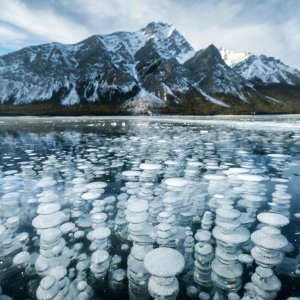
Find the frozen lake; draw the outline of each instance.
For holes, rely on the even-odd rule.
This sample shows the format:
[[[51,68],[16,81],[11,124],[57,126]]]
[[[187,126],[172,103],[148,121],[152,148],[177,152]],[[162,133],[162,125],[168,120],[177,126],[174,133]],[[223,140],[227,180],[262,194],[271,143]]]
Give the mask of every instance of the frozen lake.
[[[76,117],[38,118],[30,117],[0,118],[0,283],[3,294],[15,299],[185,299],[286,299],[300,295],[300,201],[300,115],[279,115],[275,116],[237,116],[191,117],[162,116],[144,117]]]

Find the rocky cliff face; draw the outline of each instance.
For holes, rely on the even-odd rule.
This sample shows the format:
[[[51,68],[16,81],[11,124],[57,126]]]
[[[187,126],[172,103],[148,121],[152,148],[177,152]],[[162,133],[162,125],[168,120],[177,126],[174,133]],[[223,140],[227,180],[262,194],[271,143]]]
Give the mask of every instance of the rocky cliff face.
[[[261,88],[258,92],[255,85],[276,83],[299,86],[299,71],[286,66],[277,60],[263,56],[241,55],[234,60],[234,53],[219,50],[213,45],[196,52],[183,36],[170,24],[159,22],[153,22],[137,32],[118,32],[107,35],[94,35],[74,45],[66,45],[55,43],[29,47],[0,57],[0,113],[4,114],[4,107],[15,111],[19,105],[39,105],[39,110],[43,111],[41,105],[45,107],[44,111],[45,115],[50,104],[61,111],[73,111],[75,107],[87,105],[93,107],[104,106],[120,113],[143,113],[176,111],[176,107],[182,104],[188,105],[189,96],[200,100],[200,104],[241,111],[243,106],[254,105],[253,99],[259,100],[264,106],[281,100],[269,96]],[[197,114],[197,105],[192,101],[195,110]],[[94,112],[101,113],[101,109],[96,109]]]

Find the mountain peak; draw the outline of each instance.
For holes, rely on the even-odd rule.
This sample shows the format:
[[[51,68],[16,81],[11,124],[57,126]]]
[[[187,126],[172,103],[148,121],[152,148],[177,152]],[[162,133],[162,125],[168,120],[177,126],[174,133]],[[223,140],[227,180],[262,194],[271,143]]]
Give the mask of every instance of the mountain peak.
[[[220,55],[220,53],[218,49],[214,44],[210,44],[206,49],[203,50],[208,51],[215,54]]]
[[[176,30],[174,26],[171,24],[167,22],[150,22],[146,27],[142,29],[143,32],[148,35],[152,35],[163,34],[163,35],[168,37]]]

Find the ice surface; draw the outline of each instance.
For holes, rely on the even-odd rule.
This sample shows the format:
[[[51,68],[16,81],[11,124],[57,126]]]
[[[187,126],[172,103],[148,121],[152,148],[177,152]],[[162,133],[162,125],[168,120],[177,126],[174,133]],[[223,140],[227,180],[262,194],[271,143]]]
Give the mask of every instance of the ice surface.
[[[132,298],[145,299],[151,295],[157,298],[170,293],[174,300],[180,287],[179,297],[184,299],[191,295],[201,299],[207,297],[203,290],[208,291],[212,297],[228,299],[254,292],[253,300],[258,295],[274,296],[278,291],[277,275],[282,272],[287,279],[298,275],[296,257],[298,253],[296,219],[298,215],[295,199],[298,191],[300,128],[296,117],[239,116],[235,117],[177,117],[149,117],[62,118],[45,119],[21,118],[0,120],[0,270],[8,289],[10,285],[20,286],[16,293],[25,299],[49,297],[62,299],[105,298],[114,295],[119,298],[128,293]],[[284,284],[293,290],[295,281],[287,280]],[[34,278],[40,278],[40,284],[36,285]],[[37,123],[39,129],[37,133],[33,128]],[[269,284],[260,284],[264,280]],[[29,283],[28,287],[21,282]]]

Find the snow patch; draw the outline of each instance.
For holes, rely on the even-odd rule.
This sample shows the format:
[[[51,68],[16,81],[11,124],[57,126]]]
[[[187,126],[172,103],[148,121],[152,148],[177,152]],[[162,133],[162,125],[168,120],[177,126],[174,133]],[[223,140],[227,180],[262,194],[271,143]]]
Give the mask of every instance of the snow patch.
[[[196,52],[194,49],[191,50],[185,53],[179,54],[176,58],[179,63],[182,64],[184,63],[194,56]]]
[[[229,108],[230,106],[219,100],[209,95],[201,89],[198,87],[194,86],[195,89],[204,96],[207,101],[208,99],[208,101],[221,106]]]
[[[160,108],[164,107],[165,104],[163,100],[157,97],[153,94],[145,90],[146,89],[141,89],[141,90],[136,96],[131,99],[126,101],[123,105],[123,108],[130,112],[134,114],[151,114],[151,109],[156,108]]]
[[[80,103],[80,99],[74,86],[73,87],[69,93],[66,98],[61,101],[62,105],[68,106]]]
[[[280,103],[283,102],[272,97],[266,96],[266,98],[273,102],[278,103]]]
[[[221,47],[218,49],[220,53],[222,58],[227,65],[231,67],[235,67],[233,66],[245,60],[250,56],[253,55],[249,52],[235,52],[231,50]]]

